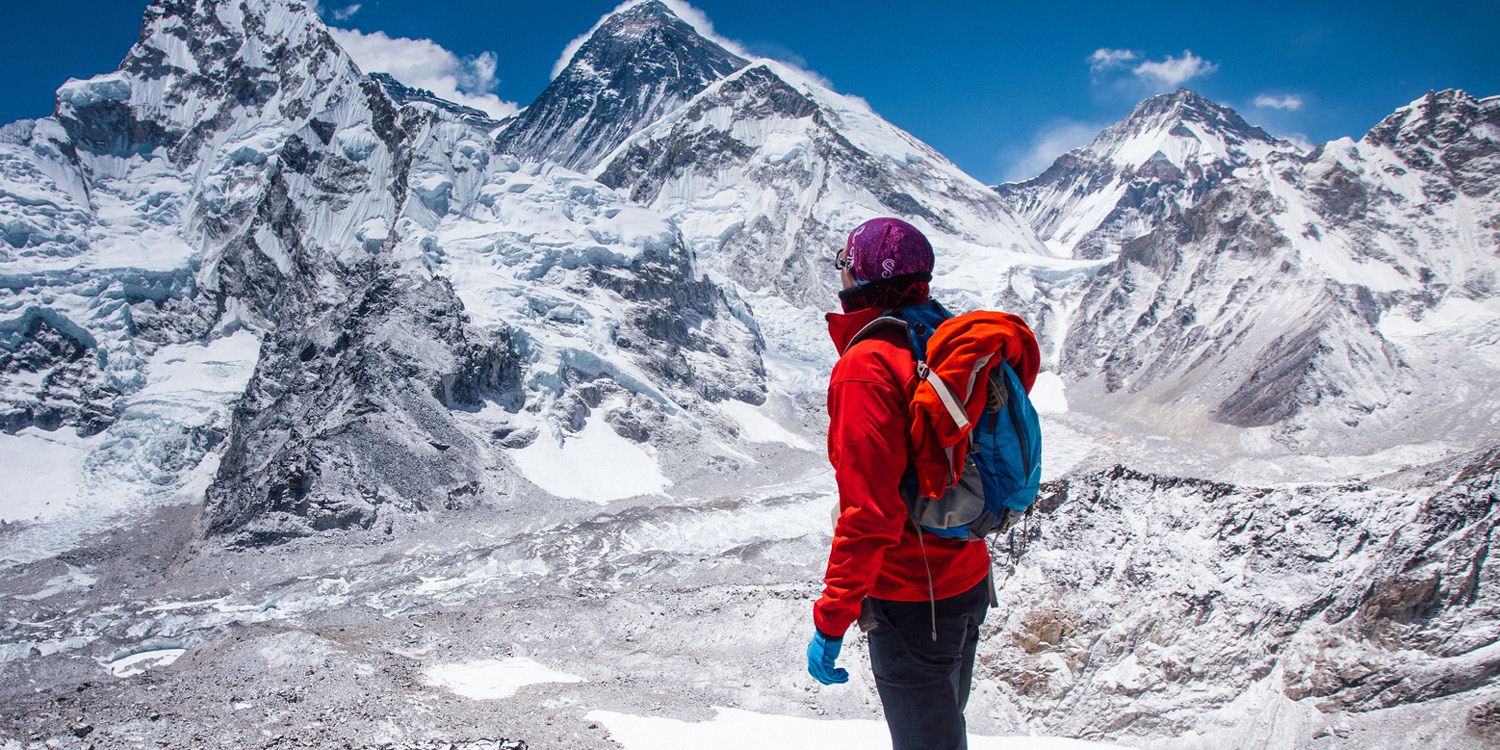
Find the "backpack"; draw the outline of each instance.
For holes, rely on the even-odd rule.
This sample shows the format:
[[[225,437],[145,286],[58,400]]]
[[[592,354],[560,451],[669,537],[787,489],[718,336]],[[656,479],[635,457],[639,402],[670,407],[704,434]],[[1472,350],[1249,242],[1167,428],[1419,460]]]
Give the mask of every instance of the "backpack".
[[[1019,317],[993,313],[976,313],[956,318],[939,303],[931,300],[918,305],[894,309],[871,322],[854,337],[855,342],[883,329],[901,328],[915,358],[918,378],[929,386],[943,408],[933,409],[931,396],[923,403],[921,382],[912,400],[913,434],[929,449],[932,435],[938,435],[947,471],[930,470],[920,478],[917,464],[908,465],[900,488],[912,521],[923,531],[948,539],[975,540],[1010,529],[1031,507],[1037,498],[1041,474],[1041,437],[1039,420],[1022,380],[1004,354],[1025,361],[1034,380],[1037,359],[1035,339]],[[941,330],[946,345],[937,357],[968,345],[971,351],[991,349],[995,354],[974,359],[965,383],[950,383],[938,371],[963,379],[964,372],[955,372],[942,361],[928,359],[928,342]],[[1019,340],[1022,352],[1009,351],[998,342],[963,337],[982,336],[985,329],[969,325],[975,319],[1014,321],[1012,345]]]

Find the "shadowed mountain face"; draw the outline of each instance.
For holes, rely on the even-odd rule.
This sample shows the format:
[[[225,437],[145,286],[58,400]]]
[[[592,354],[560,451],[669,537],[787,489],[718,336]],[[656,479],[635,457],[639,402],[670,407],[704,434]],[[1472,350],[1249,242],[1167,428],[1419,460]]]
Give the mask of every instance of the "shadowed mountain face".
[[[606,18],[534,103],[509,120],[496,139],[502,149],[524,159],[552,161],[583,172],[592,168],[626,139],[675,109],[715,81],[744,66],[747,62],[701,34],[658,1],[649,0]]]

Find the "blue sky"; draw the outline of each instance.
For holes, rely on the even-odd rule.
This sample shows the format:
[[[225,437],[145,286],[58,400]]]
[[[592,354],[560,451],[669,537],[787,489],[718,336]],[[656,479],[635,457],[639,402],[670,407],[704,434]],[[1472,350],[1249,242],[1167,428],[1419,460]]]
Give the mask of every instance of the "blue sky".
[[[693,0],[720,34],[759,54],[783,59],[821,74],[843,92],[860,95],[887,119],[929,143],[987,183],[1033,175],[1068,147],[1077,146],[1150,94],[1183,85],[1234,108],[1274,133],[1315,143],[1343,136],[1357,137],[1390,111],[1432,89],[1456,87],[1481,96],[1500,94],[1500,60],[1493,37],[1500,24],[1500,2],[1141,2],[902,2],[894,0]],[[545,86],[561,51],[619,0],[517,3],[493,0],[321,0],[321,12],[365,57],[392,60],[397,52],[421,52],[400,66],[413,81],[497,111],[528,102]],[[112,71],[137,37],[144,0],[53,0],[47,3],[8,3],[6,15],[13,32],[0,47],[0,122],[50,114],[55,88],[68,78]]]

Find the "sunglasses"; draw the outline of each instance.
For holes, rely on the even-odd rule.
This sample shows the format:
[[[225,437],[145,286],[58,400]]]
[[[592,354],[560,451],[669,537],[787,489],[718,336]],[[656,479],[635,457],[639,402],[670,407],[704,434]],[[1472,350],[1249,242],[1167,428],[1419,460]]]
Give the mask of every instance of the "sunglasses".
[[[841,271],[852,266],[852,258],[845,254],[845,248],[840,248],[835,251],[833,262],[834,268]]]

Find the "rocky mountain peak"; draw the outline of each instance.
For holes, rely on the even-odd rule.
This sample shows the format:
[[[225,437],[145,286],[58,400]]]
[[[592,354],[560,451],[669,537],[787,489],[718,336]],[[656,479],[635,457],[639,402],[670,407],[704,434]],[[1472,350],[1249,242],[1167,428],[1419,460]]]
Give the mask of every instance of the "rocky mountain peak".
[[[624,9],[604,18],[535,102],[509,123],[497,138],[503,149],[525,158],[557,162],[574,169],[587,170],[632,135],[683,104],[710,85],[746,65],[747,61],[705,36],[658,0],[652,0]]]
[[[1500,136],[1500,96],[1481,100],[1461,90],[1448,89],[1428,93],[1384,118],[1363,137],[1362,143],[1390,149],[1411,165],[1426,168],[1437,162],[1452,164],[1459,162],[1469,163],[1476,157],[1495,157]]]
[[[1179,167],[1189,162],[1243,162],[1246,157],[1258,158],[1268,151],[1290,148],[1290,144],[1247,122],[1232,108],[1216,103],[1186,88],[1180,88],[1174,92],[1151,97],[1138,104],[1126,118],[1101,132],[1085,149],[1120,166],[1138,166],[1160,155]]]
[[[382,72],[373,72],[368,74],[369,78],[378,84],[394,103],[403,106],[414,103],[423,103],[441,110],[474,127],[489,130],[494,129],[498,124],[490,115],[479,109],[459,104],[442,98],[430,90],[405,85],[389,74]]]
[[[156,0],[146,9],[140,36],[116,72],[66,83],[58,89],[56,116],[77,148],[93,153],[143,153],[165,146],[174,162],[181,163],[198,157],[200,149],[239,124],[264,116],[269,122],[298,123],[358,86],[358,70],[303,0],[254,0],[238,3],[209,0]]]
[[[680,35],[679,41],[688,46],[698,45],[709,41],[697,32],[691,25],[677,15],[664,3],[659,0],[649,0],[626,8],[606,16],[592,35],[585,47],[592,45],[595,49],[612,41],[628,43],[632,40],[659,40],[668,35]]]
[[[996,188],[1054,250],[1083,258],[1103,258],[1117,253],[1123,244],[1154,229],[1163,220],[1189,208],[1239,168],[1277,152],[1296,152],[1296,147],[1245,121],[1236,111],[1183,87],[1174,92],[1154,96],[1138,104],[1127,117],[1103,130],[1088,145],[1062,155],[1046,172],[1028,181],[1003,185]]]
[[[688,87],[694,93],[747,64],[745,60],[702,34],[692,25],[675,14],[660,0],[650,0],[607,16],[579,49],[559,76],[558,81],[575,84],[579,78],[597,77],[612,88],[626,90],[660,81],[674,87]]]

